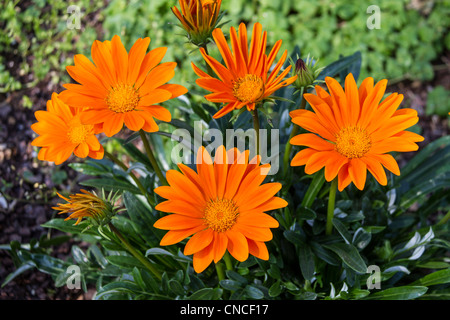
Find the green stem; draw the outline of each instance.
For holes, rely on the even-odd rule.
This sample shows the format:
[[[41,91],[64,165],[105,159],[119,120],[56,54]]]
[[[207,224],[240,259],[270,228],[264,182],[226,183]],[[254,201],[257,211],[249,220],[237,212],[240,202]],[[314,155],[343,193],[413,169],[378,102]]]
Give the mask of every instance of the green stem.
[[[141,129],[139,132],[145,148],[148,157],[152,165],[152,166],[156,173],[160,181],[163,185],[168,185],[168,183],[161,170],[152,151],[148,140],[145,132]]]
[[[436,225],[442,225],[446,223],[450,218],[450,209],[446,214]]]
[[[129,176],[133,179],[137,186],[140,190],[142,194],[143,195],[147,198],[149,203],[153,206],[155,204],[153,200],[149,195],[144,187],[140,181],[137,177],[125,164],[112,154],[108,152],[105,149],[104,154],[116,164],[120,167],[126,172],[128,172]]]
[[[144,265],[159,281],[162,277],[160,273],[150,262],[127,241],[116,227],[111,223],[109,223],[109,225],[110,229],[114,232],[121,241],[128,251]]]
[[[332,182],[330,187],[328,203],[327,215],[326,228],[326,235],[331,235],[333,227],[332,220],[334,216],[335,202],[337,190],[338,183],[338,179],[336,177]]]
[[[298,133],[299,127],[297,124],[293,124],[293,128],[291,132],[288,140],[285,147],[284,157],[283,161],[284,167],[286,173],[289,167],[289,163],[290,155],[292,147],[290,140]],[[302,95],[302,98],[301,103],[299,109],[305,109],[306,105],[306,100]]]
[[[259,118],[257,108],[256,106],[255,108],[252,112],[253,118],[253,124],[255,132],[256,155],[259,155],[260,153],[260,148],[259,144],[260,140],[260,132],[259,134],[260,128]]]
[[[220,262],[219,262],[215,264],[215,266],[219,281],[224,280],[225,278],[225,274],[223,266],[224,265]]]
[[[230,270],[234,270],[234,268],[230,255],[227,250],[227,252],[224,255],[223,259],[226,265],[227,270],[232,271]]]
[[[206,66],[208,75],[213,76],[211,77],[215,77],[215,74],[213,70],[209,64],[205,61]],[[208,49],[207,48],[207,44],[202,44],[204,45],[199,46],[204,49],[206,54],[209,55]]]

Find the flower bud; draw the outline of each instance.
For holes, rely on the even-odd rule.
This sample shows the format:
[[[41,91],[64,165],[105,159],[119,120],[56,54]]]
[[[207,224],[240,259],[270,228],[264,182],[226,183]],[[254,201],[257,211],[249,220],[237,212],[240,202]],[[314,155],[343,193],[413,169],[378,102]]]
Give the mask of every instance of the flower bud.
[[[77,219],[75,225],[77,225],[81,222],[83,218],[87,218],[92,226],[103,226],[109,223],[113,217],[117,214],[117,208],[114,204],[117,199],[116,195],[112,196],[112,192],[105,198],[103,191],[103,197],[97,196],[94,192],[90,192],[82,189],[80,193],[70,195],[68,199],[58,193],[58,196],[68,202],[66,203],[58,203],[57,207],[53,207],[53,209],[57,210],[59,215],[65,213],[70,215],[64,220]]]
[[[208,43],[212,33],[222,16],[220,10],[222,0],[179,0],[181,12],[176,6],[172,7],[172,11],[181,23],[181,27],[187,32],[187,36],[190,42],[198,46],[203,46]]]
[[[312,87],[323,68],[317,68],[317,61],[315,61],[308,55],[305,61],[300,58],[298,58],[293,69],[293,75],[297,75],[297,80],[293,84],[293,86],[300,90],[304,88]]]

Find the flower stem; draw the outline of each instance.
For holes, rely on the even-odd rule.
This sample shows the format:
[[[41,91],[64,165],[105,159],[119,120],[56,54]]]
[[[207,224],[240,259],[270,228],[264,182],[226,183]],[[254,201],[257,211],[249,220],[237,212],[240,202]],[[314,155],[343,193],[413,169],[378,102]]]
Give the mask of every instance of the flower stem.
[[[160,181],[163,185],[168,185],[167,181],[162,172],[151,149],[150,145],[145,132],[141,129],[139,132],[146,151],[148,157],[152,165],[152,166],[156,173]]]
[[[336,177],[332,182],[330,187],[328,203],[327,215],[326,228],[326,235],[331,235],[333,226],[332,221],[332,220],[334,216],[335,202],[337,190],[338,183],[338,179]]]
[[[225,274],[222,262],[217,262],[219,263],[215,263],[215,266],[219,281],[226,279],[225,278]]]
[[[227,250],[224,255],[223,259],[225,262],[226,267],[229,271],[234,269],[234,267],[229,253],[228,252]]]
[[[108,224],[110,228],[116,235],[121,241],[128,251],[144,265],[159,281],[162,277],[160,273],[141,253],[134,249],[134,247],[127,241],[116,227],[111,223]]]
[[[212,76],[213,78],[214,76],[214,72],[209,64],[206,61],[206,66],[208,75]],[[204,49],[207,56],[208,54],[209,56],[208,47],[207,49],[207,44],[205,43],[200,46],[200,47]]]
[[[133,179],[137,186],[140,190],[142,194],[143,195],[147,198],[149,203],[153,206],[155,204],[153,200],[148,194],[146,190],[140,181],[137,177],[125,164],[112,154],[108,152],[105,149],[104,154],[111,160],[126,172],[128,172],[129,176]]]
[[[448,220],[449,222],[450,216],[450,209],[446,214],[436,225],[442,225],[446,223]]]
[[[258,112],[257,108],[255,107],[256,108],[252,111],[253,119],[253,124],[255,132],[256,155],[259,155],[260,153],[260,148],[259,144],[260,140],[260,126]]]
[[[293,124],[293,128],[291,132],[285,147],[284,157],[283,161],[284,167],[285,172],[287,172],[289,165],[290,154],[291,152],[292,146],[290,142],[290,141],[297,133],[299,129],[299,127],[297,124]],[[306,99],[305,99],[302,94],[302,98],[301,103],[299,109],[305,109],[306,105]]]

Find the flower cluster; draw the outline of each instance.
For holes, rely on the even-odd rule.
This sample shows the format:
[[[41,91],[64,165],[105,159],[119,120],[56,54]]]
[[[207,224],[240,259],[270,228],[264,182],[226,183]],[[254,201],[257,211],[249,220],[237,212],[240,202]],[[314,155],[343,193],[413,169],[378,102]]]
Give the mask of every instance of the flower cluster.
[[[249,150],[227,149],[223,145],[216,150],[214,157],[203,147],[198,148],[195,169],[178,162],[178,170],[169,170],[164,174],[158,166],[144,132],[155,132],[159,130],[157,121],[170,122],[173,115],[161,104],[189,92],[183,85],[167,83],[175,76],[176,62],[163,62],[167,47],[155,48],[147,52],[150,42],[148,37],[138,39],[127,53],[120,37],[116,35],[109,41],[94,41],[91,50],[92,61],[84,55],[74,55],[74,66],[68,66],[66,70],[76,83],[64,84],[65,91],[53,94],[47,105],[47,110],[35,112],[37,122],[31,126],[38,136],[32,144],[40,148],[38,159],[62,164],[73,154],[80,158],[102,159],[106,154],[131,175],[144,196],[148,196],[148,191],[130,169],[104,150],[97,137],[102,134],[111,137],[119,133],[124,126],[133,131],[140,132],[151,164],[158,175],[160,185],[152,191],[164,200],[153,207],[163,215],[152,227],[168,231],[159,244],[166,247],[186,240],[184,255],[193,255],[193,266],[196,272],[203,272],[212,262],[218,263],[228,252],[238,261],[245,261],[251,255],[264,260],[270,259],[266,243],[273,238],[271,228],[278,228],[279,222],[269,213],[287,206],[288,202],[280,196],[281,183],[267,180],[269,164],[262,164],[259,153],[251,160]],[[254,23],[250,40],[246,24],[241,23],[237,31],[233,26],[229,30],[229,45],[223,31],[216,25],[220,19],[221,0],[180,0],[181,13],[176,6],[172,9],[193,44],[197,45],[206,65],[207,71],[192,63],[197,85],[208,92],[204,98],[218,107],[212,118],[218,119],[239,109],[251,111],[255,116],[266,101],[272,101],[277,90],[292,85],[302,93],[303,103],[297,110],[290,111],[293,128],[289,144],[301,147],[290,162],[290,166],[305,166],[305,174],[311,175],[324,168],[325,180],[335,182],[340,192],[352,183],[360,190],[364,190],[368,170],[381,185],[387,185],[386,169],[399,176],[400,172],[397,162],[389,152],[416,151],[423,136],[405,130],[418,122],[417,112],[407,108],[398,109],[403,99],[402,94],[392,93],[383,100],[388,80],[376,82],[370,77],[364,79],[359,88],[351,72],[345,79],[343,88],[335,78],[325,77],[326,88],[320,86],[316,80],[322,69],[308,57],[306,63],[301,59],[286,67],[287,51],[283,52],[280,59],[276,60],[283,42],[279,39],[268,51],[267,34],[261,23]],[[77,219],[77,224],[85,217],[100,225],[108,224],[115,212],[109,202],[88,191],[65,198],[67,202],[54,208],[62,213],[71,214],[67,219]],[[212,39],[220,54],[220,61],[207,52],[207,44]],[[297,135],[296,131],[300,126],[304,131]],[[315,93],[308,93],[306,89],[314,89]],[[312,110],[305,108],[307,102]]]

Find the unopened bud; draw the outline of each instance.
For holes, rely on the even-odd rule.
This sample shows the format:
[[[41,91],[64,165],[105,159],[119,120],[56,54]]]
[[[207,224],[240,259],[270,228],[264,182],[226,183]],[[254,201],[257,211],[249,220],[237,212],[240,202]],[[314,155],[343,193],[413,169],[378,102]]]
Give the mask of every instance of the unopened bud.
[[[320,73],[323,68],[317,68],[317,62],[308,56],[305,61],[299,57],[295,63],[295,68],[292,68],[295,70],[293,75],[297,75],[297,80],[293,84],[298,90],[309,87],[313,86],[316,79]]]
[[[68,202],[65,203],[58,203],[57,207],[53,207],[53,209],[57,210],[59,214],[65,213],[70,215],[64,220],[77,219],[75,225],[79,224],[83,218],[87,218],[92,226],[102,226],[108,224],[117,213],[117,208],[114,204],[116,201],[116,195],[112,196],[112,191],[106,198],[103,192],[103,197],[99,197],[95,193],[84,190],[81,190],[82,193],[72,194],[67,198],[58,193],[58,196]]]

